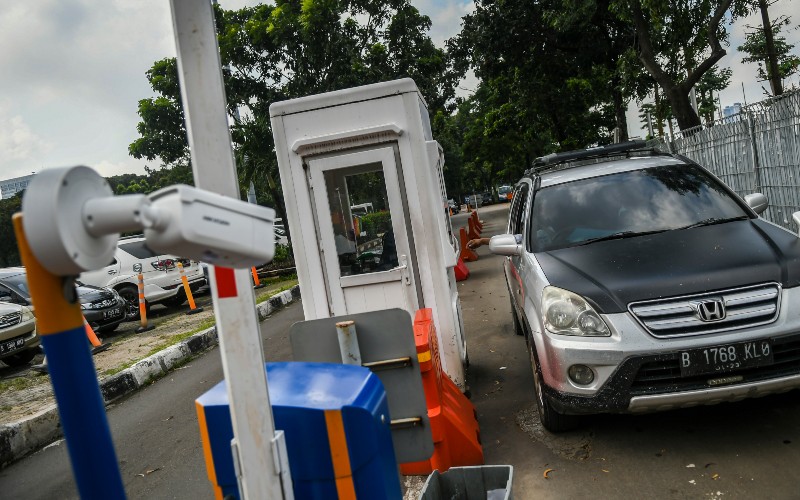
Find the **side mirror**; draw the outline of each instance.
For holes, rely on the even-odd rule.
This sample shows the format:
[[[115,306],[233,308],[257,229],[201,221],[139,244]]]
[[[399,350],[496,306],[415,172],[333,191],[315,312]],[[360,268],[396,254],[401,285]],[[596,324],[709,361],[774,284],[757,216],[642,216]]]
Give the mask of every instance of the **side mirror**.
[[[9,303],[7,302],[12,302],[12,298],[10,296],[6,295],[2,295],[1,297],[0,295],[0,302],[4,302]]]
[[[750,208],[758,214],[760,214],[764,212],[768,206],[768,202],[767,198],[764,194],[760,193],[753,193],[745,196],[745,201]]]
[[[503,234],[491,237],[489,245],[489,248],[492,253],[500,255],[511,256],[522,255],[522,245],[517,242],[517,236],[512,234]]]

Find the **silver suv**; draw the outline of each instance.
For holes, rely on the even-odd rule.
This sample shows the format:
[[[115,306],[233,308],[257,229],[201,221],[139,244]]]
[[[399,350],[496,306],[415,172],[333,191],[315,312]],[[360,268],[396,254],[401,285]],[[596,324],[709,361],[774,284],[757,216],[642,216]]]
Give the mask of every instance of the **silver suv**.
[[[98,270],[82,273],[79,279],[83,283],[100,287],[106,287],[116,290],[126,303],[126,320],[137,319],[139,315],[138,296],[138,274],[142,272],[146,305],[147,309],[153,304],[163,304],[167,306],[178,306],[184,303],[186,299],[177,263],[181,261],[191,289],[195,291],[206,283],[201,267],[197,262],[165,254],[157,254],[147,246],[144,237],[131,237],[120,239],[113,261],[107,266]]]
[[[507,257],[504,267],[517,334],[525,336],[534,375],[535,395],[542,423],[551,432],[574,428],[580,414],[654,411],[756,397],[800,387],[800,316],[792,313],[800,307],[800,241],[796,235],[757,216],[767,208],[766,198],[757,192],[742,199],[709,172],[687,158],[646,149],[643,141],[541,157],[515,187],[507,233],[491,238],[490,251]]]

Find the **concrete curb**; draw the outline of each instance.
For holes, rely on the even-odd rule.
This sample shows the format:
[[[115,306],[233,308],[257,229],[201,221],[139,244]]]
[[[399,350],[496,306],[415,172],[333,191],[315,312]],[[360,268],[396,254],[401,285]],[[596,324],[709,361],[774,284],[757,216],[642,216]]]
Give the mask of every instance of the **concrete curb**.
[[[130,367],[114,375],[100,381],[100,389],[106,404],[128,395],[175,369],[192,356],[218,344],[216,326],[213,326],[134,364]],[[44,447],[62,436],[60,421],[56,405],[52,404],[24,420],[0,426],[0,468]],[[271,314],[300,298],[300,287],[296,285],[290,289],[274,295],[256,306],[259,321],[263,321]]]

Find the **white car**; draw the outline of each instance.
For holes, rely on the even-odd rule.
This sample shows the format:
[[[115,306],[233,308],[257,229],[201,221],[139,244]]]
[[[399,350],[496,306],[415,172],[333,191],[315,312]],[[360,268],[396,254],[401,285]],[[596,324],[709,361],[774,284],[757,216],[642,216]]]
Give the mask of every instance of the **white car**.
[[[34,316],[28,307],[16,304],[0,299],[0,360],[10,366],[21,366],[30,362],[38,352],[40,341],[36,331]]]
[[[106,287],[116,290],[126,302],[126,319],[131,320],[139,316],[138,293],[138,273],[143,274],[145,301],[148,308],[154,304],[163,304],[169,306],[180,306],[186,299],[177,262],[181,262],[190,287],[193,292],[205,284],[206,280],[198,262],[166,254],[157,254],[147,247],[145,239],[141,236],[120,239],[113,262],[101,269],[82,273],[79,279],[83,283],[100,287]]]

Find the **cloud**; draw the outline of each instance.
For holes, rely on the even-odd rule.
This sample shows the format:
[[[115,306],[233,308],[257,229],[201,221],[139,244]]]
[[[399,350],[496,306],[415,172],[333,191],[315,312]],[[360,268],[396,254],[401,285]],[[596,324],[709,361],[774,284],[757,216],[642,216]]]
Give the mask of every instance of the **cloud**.
[[[52,148],[52,144],[46,141],[36,134],[20,115],[9,116],[0,107],[0,158],[16,166],[15,170],[21,169],[20,175],[29,173],[29,168],[23,164],[31,161],[39,155],[47,152]],[[9,174],[5,171],[4,176]]]

